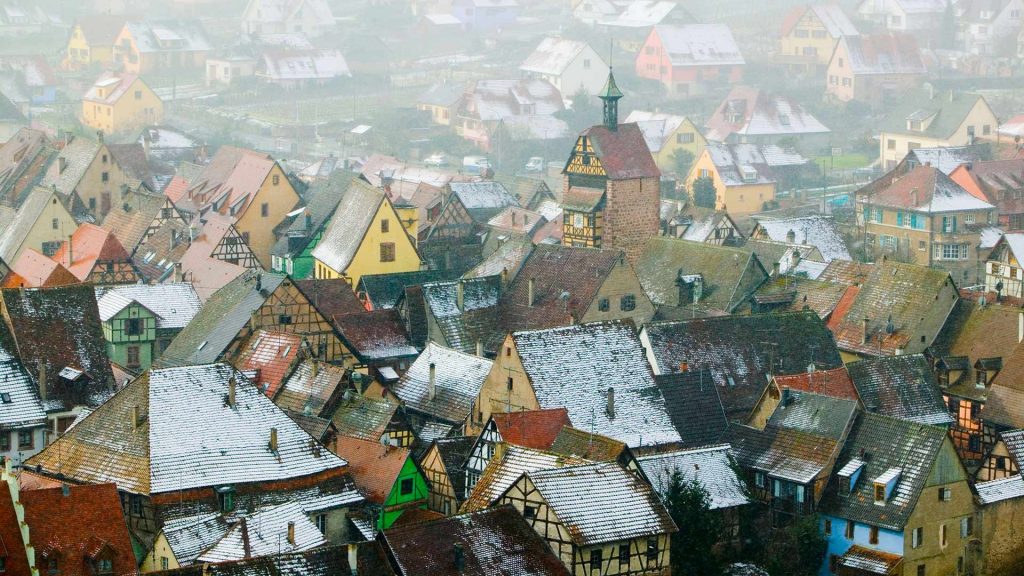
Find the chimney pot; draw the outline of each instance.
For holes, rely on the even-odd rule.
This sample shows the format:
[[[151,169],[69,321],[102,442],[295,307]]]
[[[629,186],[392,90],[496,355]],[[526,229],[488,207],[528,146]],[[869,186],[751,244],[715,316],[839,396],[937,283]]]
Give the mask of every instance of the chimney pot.
[[[862,344],[867,344],[868,340],[869,322],[869,318],[865,317],[862,321]]]
[[[287,525],[287,540],[289,544],[294,546],[296,544],[295,523],[294,521],[289,521]]]
[[[610,419],[615,419],[615,391],[613,387],[609,387],[607,394],[607,404],[606,413]]]
[[[140,424],[140,410],[139,406],[132,406],[132,431],[137,430]]]
[[[271,428],[270,430],[269,447],[271,451],[275,453],[278,452],[278,433],[277,428]]]
[[[459,311],[462,312],[464,311],[464,283],[461,279],[456,282],[456,305]]]
[[[535,302],[535,281],[532,277],[528,282],[528,287],[527,301],[528,306],[532,307]]]
[[[233,375],[229,378],[228,385],[228,406],[234,408],[236,404],[236,391],[237,383],[235,378]]]
[[[433,401],[436,396],[436,365],[432,362],[429,366],[428,394],[428,400]]]
[[[476,355],[479,357],[483,357],[483,345],[481,340],[477,340],[476,343]]]
[[[38,368],[38,376],[39,392],[41,401],[44,405],[44,409],[47,401],[47,368],[45,362],[41,361],[40,360]]]

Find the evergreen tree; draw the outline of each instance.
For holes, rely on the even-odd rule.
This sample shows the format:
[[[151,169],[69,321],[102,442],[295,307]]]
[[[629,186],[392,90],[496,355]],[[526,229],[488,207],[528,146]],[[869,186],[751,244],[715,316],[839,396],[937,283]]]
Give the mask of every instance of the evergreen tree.
[[[818,574],[827,548],[827,542],[821,532],[818,515],[808,515],[793,520],[784,527],[776,529],[772,535],[770,544],[766,548],[761,563],[772,576],[814,576]]]
[[[694,160],[694,155],[688,150],[681,148],[674,150],[671,156],[673,170],[679,178],[685,178],[689,172]]]
[[[707,208],[715,208],[717,196],[717,192],[712,179],[708,176],[702,176],[694,181],[692,188],[693,201],[696,206]]]
[[[662,496],[663,501],[671,516],[679,529],[671,538],[671,566],[673,574],[714,576],[724,574],[724,562],[716,550],[717,546],[721,539],[723,530],[721,519],[718,513],[711,509],[711,496],[698,479],[686,479],[679,470],[675,469],[672,473]]]

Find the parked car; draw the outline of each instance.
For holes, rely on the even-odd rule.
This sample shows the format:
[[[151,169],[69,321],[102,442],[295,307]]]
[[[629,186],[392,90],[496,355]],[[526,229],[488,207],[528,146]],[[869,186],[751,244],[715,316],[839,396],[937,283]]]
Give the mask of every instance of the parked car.
[[[463,162],[463,169],[466,174],[473,175],[482,175],[490,171],[491,165],[488,159],[482,156],[465,156]]]
[[[425,166],[431,166],[436,167],[445,166],[449,163],[445,155],[440,153],[436,153],[438,154],[433,154],[425,158],[423,162]]]
[[[529,159],[525,166],[525,170],[528,172],[537,172],[535,173],[543,172],[545,168],[543,158],[534,156]]]

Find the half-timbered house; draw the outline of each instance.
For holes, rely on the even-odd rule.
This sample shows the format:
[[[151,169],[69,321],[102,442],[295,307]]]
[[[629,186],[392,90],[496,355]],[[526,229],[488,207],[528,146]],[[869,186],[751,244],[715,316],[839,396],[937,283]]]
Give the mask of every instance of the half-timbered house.
[[[610,71],[607,83],[599,96],[604,104],[604,123],[590,128],[579,135],[563,170],[563,244],[569,246],[603,247],[623,249],[631,262],[635,263],[647,239],[658,235],[660,228],[660,172],[645,142],[643,133],[636,123],[618,124],[618,101],[623,95]]]
[[[120,192],[120,202],[116,202],[102,222],[101,226],[112,233],[129,253],[134,255],[139,245],[143,243],[159,230],[166,221],[174,221],[181,225],[188,225],[184,213],[178,210],[166,195],[152,193],[144,186],[140,185],[137,189],[133,190],[126,187]]]
[[[429,486],[428,508],[449,517],[457,511],[465,499],[465,466],[475,439],[471,436],[435,439],[419,461]]]
[[[130,256],[117,239],[110,232],[92,224],[86,223],[81,225],[55,253],[52,258],[64,266],[81,281],[97,285],[122,284],[133,284],[141,280],[141,276],[131,260]]]
[[[197,314],[201,306],[198,296],[190,284],[177,283],[158,285],[135,284],[96,289],[97,303],[107,345],[107,352],[112,362],[131,370],[146,370],[169,345],[174,338]]]
[[[976,482],[983,482],[1010,477],[1021,473],[1024,456],[1024,430],[1015,429],[1013,430],[1006,430],[996,435],[997,439],[995,443],[984,457],[976,475]]]
[[[390,397],[374,398],[359,394],[354,388],[346,388],[336,402],[328,403],[329,413],[321,413],[329,416],[339,435],[354,437],[387,445],[405,448],[412,448],[415,440],[414,434],[396,400]]]
[[[477,237],[486,227],[487,222],[507,207],[519,207],[518,201],[501,183],[494,181],[482,181],[478,182],[452,182],[448,184],[440,212],[434,221],[424,243],[455,244],[480,243]]]
[[[494,454],[498,444],[505,443],[540,450],[548,450],[563,428],[571,425],[566,408],[553,408],[546,410],[531,410],[497,413],[492,414],[471,447],[465,467],[465,480],[464,485],[467,492],[475,486]],[[462,494],[464,499],[469,494]]]
[[[410,450],[374,441],[339,435],[335,445],[336,452],[348,462],[353,479],[370,503],[371,522],[376,530],[386,530],[407,510],[426,508],[429,492],[426,481]]]
[[[668,576],[672,573],[670,563],[670,545],[672,534],[678,530],[667,510],[649,484],[615,464],[597,463],[524,473],[497,501],[502,504],[512,504],[537,533],[546,540],[572,574],[582,576],[593,574],[631,576]],[[586,506],[579,506],[581,493],[589,495]]]

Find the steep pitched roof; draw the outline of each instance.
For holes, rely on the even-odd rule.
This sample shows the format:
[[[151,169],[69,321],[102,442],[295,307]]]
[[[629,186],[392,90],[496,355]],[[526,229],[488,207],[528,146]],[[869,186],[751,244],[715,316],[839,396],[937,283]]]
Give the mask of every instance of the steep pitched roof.
[[[705,136],[710,140],[722,142],[734,134],[750,136],[775,135],[777,136],[827,133],[831,131],[794,99],[780,95],[767,93],[759,89],[746,86],[738,86],[733,88],[717,110],[707,122]]]
[[[525,474],[560,521],[566,527],[577,547],[674,532],[678,530],[668,512],[653,489],[641,479],[616,464],[599,463],[529,472]]]
[[[356,179],[350,185],[342,197],[321,239],[312,252],[312,256],[336,271],[345,272],[355,255],[367,231],[385,198],[383,192],[364,181]]]
[[[143,240],[150,226],[159,216],[166,202],[166,197],[160,194],[154,194],[147,192],[142,188],[135,191],[128,191],[123,197],[123,202],[114,204],[111,210],[104,218],[102,227],[110,231],[129,252],[134,252],[136,248]]]
[[[83,223],[74,232],[69,240],[63,243],[54,255],[52,259],[65,265],[70,272],[82,281],[86,281],[98,264],[107,262],[131,264],[129,254],[113,234],[106,230],[90,223]]]
[[[458,272],[451,270],[421,270],[409,272],[381,274],[369,274],[361,277],[357,287],[357,292],[361,295],[365,295],[368,302],[374,309],[393,308],[405,294],[406,287],[420,286],[428,282],[453,280],[458,278]]]
[[[385,361],[391,359],[416,356],[419,352],[411,343],[403,320],[396,309],[384,309],[383,310],[365,311],[331,317],[332,323],[349,349],[364,363]]]
[[[496,448],[495,455],[489,460],[485,469],[461,508],[464,513],[487,508],[526,472],[582,464],[589,461],[577,456],[531,449],[513,445],[499,444]]]
[[[485,343],[492,339],[495,331],[497,304],[502,291],[502,280],[500,276],[490,276],[481,278],[463,279],[447,282],[434,282],[423,285],[423,298],[448,345],[454,349],[469,353],[475,352],[477,342]]]
[[[681,445],[686,448],[708,445],[718,441],[728,426],[726,415],[714,380],[709,370],[690,370],[682,373],[663,374],[655,376],[656,383],[665,400],[665,407],[682,440]]]
[[[708,370],[719,390],[727,415],[731,418],[745,416],[753,407],[763,390],[770,375],[803,373],[812,362],[820,369],[830,369],[843,365],[838,350],[823,322],[811,310],[802,312],[720,317],[648,324],[643,328],[650,354],[654,359],[661,374],[679,371],[681,365],[686,364],[688,370]]]
[[[593,126],[583,131],[580,135],[587,137],[592,145],[608,178],[612,180],[626,180],[642,178],[659,178],[661,174],[647,146],[643,133],[636,124],[619,124],[615,132],[602,125]]]
[[[623,442],[585,430],[566,425],[562,427],[550,445],[549,451],[553,453],[594,462],[621,462],[620,458],[630,450]]]
[[[211,50],[211,45],[199,20],[146,20],[125,22],[125,26],[134,41],[135,46],[140,53],[195,52],[203,52]]]
[[[452,182],[448,185],[451,191],[452,199],[456,198],[466,209],[472,219],[478,223],[485,223],[506,208],[510,206],[518,206],[519,204],[515,197],[498,181],[481,181],[479,182]]]
[[[399,404],[387,397],[381,399],[371,398],[357,393],[353,390],[346,390],[345,394],[335,410],[331,419],[339,435],[380,443],[381,437],[399,409]]]
[[[407,460],[412,457],[409,449],[386,445],[377,440],[366,440],[349,436],[339,435],[336,440],[335,451],[349,463],[349,470],[356,485],[369,501],[378,504],[383,504],[391,493],[393,487]]]
[[[787,15],[781,31],[783,36],[787,36],[805,15],[809,12],[825,27],[826,31],[832,38],[837,39],[844,36],[858,36],[858,31],[840,6],[832,4],[814,4],[816,5],[794,7]]]
[[[425,349],[393,387],[392,391],[408,408],[452,424],[460,423],[467,417],[493,362],[487,359],[455,351],[429,342]],[[432,400],[429,394],[430,364],[435,366],[435,396]]]
[[[665,113],[640,110],[633,110],[626,118],[625,123],[636,123],[644,135],[645,141],[652,154],[659,152],[665,144],[669,144],[668,138],[672,138],[681,125],[688,120],[687,117]]]
[[[190,283],[167,283],[150,285],[143,284],[123,285],[107,287],[96,287],[96,294],[101,320],[104,322],[124,308],[118,306],[126,300],[137,302],[157,315],[157,329],[180,329],[188,325],[199,311],[202,305],[197,294]],[[109,305],[104,299],[111,298]],[[113,300],[115,295],[120,298]]]
[[[13,215],[6,211],[0,213],[4,225],[0,232],[0,259],[6,262],[13,262],[20,248],[48,205],[52,202],[62,202],[51,189],[36,186],[27,196]],[[61,231],[62,234],[70,231]]]
[[[284,280],[285,276],[269,273],[250,272],[239,276],[213,294],[193,319],[174,339],[159,359],[159,366],[181,366],[214,362],[220,359],[245,325],[251,320],[251,315]]]
[[[561,75],[566,69],[589,45],[585,42],[559,37],[545,37],[535,49],[519,67],[522,71],[551,75]],[[595,68],[603,66],[603,62],[597,62]]]
[[[6,142],[0,146],[0,205],[15,208],[19,207],[26,194],[31,191],[33,182],[42,177],[51,157],[58,153],[47,145],[50,139],[41,131],[29,128],[21,128]]]
[[[299,363],[300,351],[304,339],[300,334],[272,331],[261,329],[254,332],[240,347],[236,358],[233,363],[240,371],[250,374],[254,385],[258,387],[270,398],[275,398],[285,380]]]
[[[678,281],[681,276],[702,275],[703,284],[701,302],[728,312],[739,306],[768,275],[763,266],[753,253],[738,249],[664,237],[656,237],[648,240],[636,266],[636,272],[645,291],[656,305],[675,306],[686,306],[689,302],[680,302]],[[755,278],[753,284],[749,286],[743,285],[743,280],[749,274]]]
[[[757,228],[761,230],[773,241],[812,245],[818,248],[827,263],[835,259],[850,260],[850,254],[845,241],[834,219],[830,216],[821,215],[792,218],[757,218]],[[792,240],[789,239],[792,231]]]
[[[918,424],[876,414],[862,413],[854,424],[838,462],[841,467],[854,458],[859,458],[864,465],[848,496],[841,496],[836,478],[829,483],[819,507],[821,512],[833,516],[897,531],[903,530],[916,505],[943,443],[947,436],[944,428]],[[892,494],[882,503],[875,503],[873,481],[891,470],[898,470],[899,476]]]
[[[743,66],[745,62],[738,45],[729,28],[724,24],[716,24],[660,25],[654,26],[653,30],[660,40],[672,66]]]
[[[571,425],[567,410],[563,408],[555,408],[529,411],[523,411],[493,414],[491,417],[503,441],[510,444],[541,450],[548,450],[563,427]]]
[[[251,201],[276,165],[275,160],[267,154],[231,146],[222,146],[196,179],[194,185],[188,190],[188,197],[197,204],[197,208],[205,208],[217,203],[219,213],[225,213],[244,199],[246,204]],[[236,209],[234,213],[242,213]]]
[[[88,42],[90,47],[94,49],[98,47],[113,46],[118,35],[126,22],[126,18],[122,16],[98,15],[87,15],[81,17],[76,21],[75,25],[81,29],[83,35]]]
[[[842,38],[841,42],[846,43],[849,65],[854,74],[862,75],[885,74],[908,74],[923,75],[928,73],[915,38],[909,34],[889,34],[880,34],[852,36]]]
[[[392,529],[384,533],[383,538],[402,575],[445,576],[451,573],[455,561],[452,550],[457,545],[462,552],[462,567],[459,571],[467,576],[568,576],[569,572],[559,558],[553,554],[547,544],[510,504],[426,523]]]
[[[324,535],[310,519],[300,502],[289,502],[273,506],[267,506],[256,510],[241,519],[234,525],[215,543],[196,558],[198,563],[222,562],[308,550],[327,544]]]
[[[697,479],[709,493],[711,510],[740,506],[750,503],[742,479],[737,476],[732,464],[733,460],[732,451],[727,443],[645,456],[638,458],[639,464],[658,492],[663,493],[667,490],[672,474],[678,470],[685,480]]]
[[[474,436],[461,436],[452,438],[440,438],[433,441],[441,458],[457,499],[461,503],[464,497],[466,477],[465,470],[466,464],[471,455],[472,449],[478,438]]]
[[[931,98],[924,90],[909,92],[891,107],[885,119],[879,124],[882,132],[912,135],[943,140],[950,138],[966,119],[979,101],[984,102],[984,97],[977,94],[953,91],[935,92]],[[908,131],[908,119],[926,120],[933,118],[922,131]]]
[[[848,399],[855,401],[859,399],[858,392],[845,365],[837,368],[789,375],[777,375],[772,378],[779,389],[788,388],[793,391],[804,392],[810,392],[822,395]]]
[[[4,343],[0,340],[0,394],[4,395],[4,402],[0,403],[0,425],[5,431],[13,429],[46,425],[46,416],[38,395],[38,388],[35,381],[29,374],[25,367],[17,358],[13,350],[8,350]]]
[[[324,410],[339,388],[344,382],[346,371],[343,367],[308,359],[299,364],[284,381],[275,399],[275,404],[284,409],[294,413],[316,416],[324,415]]]
[[[328,472],[341,474],[347,462],[324,450],[314,450],[312,439],[241,373],[224,364],[203,365],[151,370],[132,382],[43,451],[28,461],[50,475],[61,473],[80,482],[116,482],[121,490],[145,495],[230,484],[243,484],[301,478]],[[226,403],[231,379],[235,382],[235,406]],[[277,433],[277,451],[268,447],[272,429]],[[137,410],[142,421],[133,425],[132,419]]]
[[[975,210],[993,210],[995,206],[974,196],[937,168],[923,165],[913,169],[884,188],[867,195],[862,195],[859,199],[866,203],[929,213],[957,212]]]
[[[591,430],[623,442],[632,447],[654,444],[669,444],[681,441],[664,405],[664,400],[645,357],[643,348],[631,322],[611,321],[534,331],[514,332],[511,337],[534,394],[541,408],[566,407],[571,420],[581,423],[589,422]]]
[[[1024,428],[1024,346],[1018,346],[1010,356],[1004,359],[1002,368],[993,381],[987,397],[982,409],[982,418],[987,422],[1010,428]]]
[[[63,265],[31,248],[26,248],[16,261],[12,263],[9,274],[4,279],[2,287],[7,288],[16,288],[20,287],[31,288],[59,286],[80,283],[79,279],[69,271]]]
[[[838,307],[849,287],[841,284],[789,275],[787,269],[787,274],[773,277],[759,287],[750,300],[755,304],[769,303],[781,306],[772,310],[797,311],[808,309],[813,311],[822,319],[829,318]]]
[[[114,105],[125,95],[136,82],[143,82],[138,75],[125,72],[104,71],[96,80],[83,97],[83,102],[90,102],[107,105]]]

